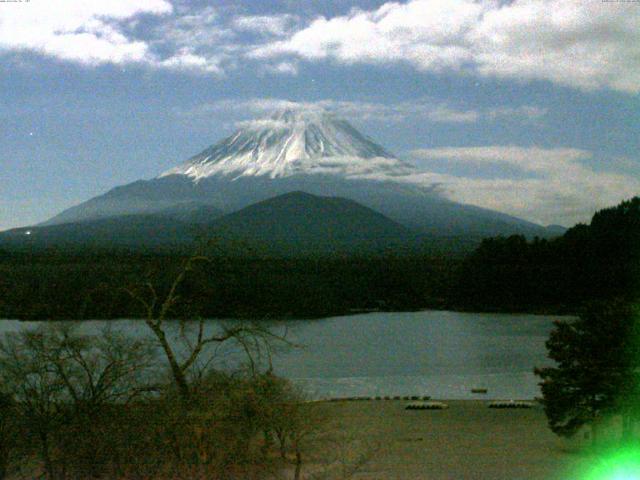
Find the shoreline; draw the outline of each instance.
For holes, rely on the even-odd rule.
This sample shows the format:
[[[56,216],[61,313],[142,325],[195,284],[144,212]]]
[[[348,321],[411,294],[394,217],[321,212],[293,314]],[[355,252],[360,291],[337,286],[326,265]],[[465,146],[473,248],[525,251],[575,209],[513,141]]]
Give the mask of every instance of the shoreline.
[[[325,315],[313,315],[305,316],[281,315],[276,318],[262,317],[258,322],[290,322],[314,320],[321,320],[333,318],[359,316],[378,313],[384,314],[395,313],[438,312],[446,312],[476,314],[486,315],[491,314],[502,315],[553,316],[566,317],[575,316],[579,313],[574,310],[508,310],[492,309],[484,310],[447,306],[448,307],[429,308],[431,307],[404,309],[354,309],[344,312],[329,313]],[[69,322],[102,321],[106,322],[139,320],[143,321],[145,317],[132,316],[127,318],[96,318],[82,319],[62,317],[58,318],[0,318],[0,321],[39,322]],[[221,318],[207,318],[204,320],[241,321],[255,320],[258,315],[254,316],[236,316]],[[167,319],[171,321],[196,321],[200,318],[189,318],[187,319]]]
[[[534,407],[541,406],[541,397],[530,398],[526,397],[511,398],[497,397],[489,397],[464,399],[432,397],[427,395],[404,395],[402,396],[364,396],[342,397],[332,397],[307,400],[307,403],[327,403],[354,402],[358,403],[363,402],[381,403],[384,402],[473,402],[483,402],[487,403],[498,402],[528,402]]]
[[[450,408],[439,410],[406,410],[404,399],[378,402],[362,401],[317,402],[311,405],[331,419],[332,430],[341,438],[349,439],[355,451],[358,445],[366,462],[357,478],[372,480],[470,480],[481,479],[504,480],[563,480],[580,477],[574,473],[584,471],[592,458],[582,450],[584,442],[580,437],[570,441],[559,438],[548,429],[545,415],[539,404],[527,409],[490,409],[485,400],[443,400]]]

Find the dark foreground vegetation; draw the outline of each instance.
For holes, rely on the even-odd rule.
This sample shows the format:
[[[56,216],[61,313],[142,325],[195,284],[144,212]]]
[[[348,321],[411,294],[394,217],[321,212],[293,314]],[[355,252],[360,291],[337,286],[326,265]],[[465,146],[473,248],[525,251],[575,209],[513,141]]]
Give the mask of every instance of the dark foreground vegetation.
[[[228,375],[211,371],[199,378],[192,378],[189,398],[183,398],[162,371],[156,367],[151,343],[106,331],[94,336],[78,334],[77,328],[66,326],[45,327],[8,336],[2,341],[0,362],[3,391],[0,418],[1,432],[0,479],[9,471],[33,478],[43,475],[46,479],[127,478],[199,478],[206,474],[219,479],[223,471],[242,467],[251,468],[250,459],[260,457],[252,445],[258,432],[278,428],[273,424],[275,408],[288,408],[288,384],[271,376]]]
[[[330,254],[283,257],[259,255],[248,249],[206,248],[200,253],[207,259],[194,266],[179,289],[183,300],[177,314],[183,317],[268,318],[322,317],[371,310],[409,310],[429,308],[442,308],[484,311],[556,313],[576,313],[585,302],[620,297],[631,299],[640,291],[640,197],[614,207],[597,212],[589,225],[577,225],[558,238],[528,240],[522,236],[487,238],[467,257],[437,253],[392,252],[361,255]],[[160,292],[167,292],[172,280],[190,258],[187,254],[113,250],[0,250],[0,318],[35,319],[142,318],[145,311],[129,292],[151,283]]]
[[[576,319],[557,321],[547,343],[548,355],[556,363],[553,367],[539,368],[534,371],[541,379],[543,402],[550,429],[559,436],[572,437],[586,426],[590,427],[593,444],[598,444],[599,433],[616,417],[620,420],[620,440],[627,445],[638,442],[637,426],[640,421],[640,309],[637,305],[618,300],[591,303]]]
[[[174,298],[170,295],[158,303],[158,314],[146,319],[147,335],[130,336],[124,332],[107,329],[93,334],[82,333],[80,325],[71,323],[46,323],[37,328],[4,335],[0,342],[0,478],[43,478],[48,480],[97,479],[253,479],[276,478],[299,479],[314,461],[314,478],[346,478],[359,464],[330,452],[332,448],[348,450],[359,458],[360,446],[351,449],[349,442],[327,431],[321,410],[304,401],[303,397],[289,382],[274,375],[269,368],[260,370],[258,358],[277,342],[284,342],[263,328],[236,324],[205,333],[202,323],[179,323],[179,335],[174,335],[162,319],[162,311],[171,307]],[[222,370],[216,362],[215,350],[208,347],[232,342],[246,353],[246,362],[233,369]]]

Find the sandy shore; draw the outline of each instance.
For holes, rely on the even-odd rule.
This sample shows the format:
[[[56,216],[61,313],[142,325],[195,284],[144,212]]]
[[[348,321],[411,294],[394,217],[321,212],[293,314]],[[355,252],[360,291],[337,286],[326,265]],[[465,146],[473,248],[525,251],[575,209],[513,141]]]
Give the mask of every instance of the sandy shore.
[[[570,473],[578,471],[589,462],[589,456],[579,448],[581,440],[568,441],[558,438],[547,427],[544,412],[538,404],[533,409],[488,409],[489,401],[446,401],[450,408],[446,410],[405,410],[406,401],[395,400],[377,401],[351,401],[323,402],[316,405],[325,412],[336,432],[341,432],[353,445],[352,450],[364,453],[367,458],[354,478],[365,479],[397,479],[462,480],[466,479],[509,480],[564,480],[575,477]]]

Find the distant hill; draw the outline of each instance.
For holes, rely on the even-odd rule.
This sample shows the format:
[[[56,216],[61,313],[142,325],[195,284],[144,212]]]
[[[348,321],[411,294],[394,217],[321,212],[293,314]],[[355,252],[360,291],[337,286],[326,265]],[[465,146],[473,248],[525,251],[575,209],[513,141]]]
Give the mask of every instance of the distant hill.
[[[40,248],[53,247],[80,249],[107,248],[122,248],[191,251],[200,239],[215,238],[224,249],[249,248],[255,252],[291,256],[314,253],[364,253],[393,248],[397,250],[416,248],[421,238],[409,229],[373,210],[348,199],[317,196],[302,192],[291,192],[258,203],[222,217],[215,207],[190,204],[167,208],[155,214],[127,215],[81,222],[23,228],[0,233],[0,246],[25,248],[32,247]]]
[[[379,213],[354,201],[336,197],[324,197],[298,191],[285,194],[263,201],[222,217],[212,223],[209,227],[213,236],[231,240],[238,240],[262,248],[266,251],[288,254],[305,253],[378,251],[389,248],[402,249],[412,248],[417,245],[419,237],[409,229]]]
[[[22,250],[28,248],[41,249],[45,248],[80,249],[124,248],[137,249],[174,249],[192,242],[194,227],[187,223],[168,216],[158,215],[125,215],[77,223],[70,223],[48,226],[40,226],[16,229],[0,233],[0,247]]]
[[[212,205],[195,202],[184,202],[163,209],[155,213],[154,216],[159,217],[163,217],[180,221],[188,224],[201,225],[210,223],[215,219],[225,214],[218,208]]]
[[[557,225],[553,224],[555,225],[549,225],[545,227],[546,235],[542,236],[546,238],[551,238],[561,236],[568,230],[567,228],[561,225]]]

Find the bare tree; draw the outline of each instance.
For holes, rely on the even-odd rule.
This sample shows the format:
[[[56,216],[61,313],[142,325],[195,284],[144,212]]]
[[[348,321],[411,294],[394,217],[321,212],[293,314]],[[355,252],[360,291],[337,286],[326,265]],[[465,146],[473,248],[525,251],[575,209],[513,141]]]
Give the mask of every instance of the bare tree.
[[[0,371],[5,388],[13,393],[16,401],[16,406],[24,421],[27,429],[37,438],[38,450],[46,476],[50,480],[56,478],[56,471],[52,455],[52,437],[58,425],[62,422],[65,397],[64,384],[47,362],[46,351],[49,347],[43,331],[24,331],[6,336],[0,344]]]
[[[292,465],[294,469],[294,480],[300,480],[302,473],[302,469],[306,454],[314,448],[314,442],[325,427],[326,419],[322,411],[313,404],[307,401],[305,395],[290,382],[285,379],[277,377],[268,372],[255,378],[255,387],[262,401],[261,414],[265,440],[265,449],[271,446],[271,435],[275,435],[278,445],[278,449],[281,460]]]
[[[95,470],[101,466],[98,455],[105,453],[110,454],[113,446],[108,444],[108,439],[102,438],[97,428],[115,406],[120,408],[148,390],[149,373],[152,363],[152,350],[144,340],[134,340],[106,329],[99,335],[79,334],[76,326],[69,324],[49,324],[36,329],[7,334],[0,343],[0,376],[4,386],[15,397],[15,409],[24,421],[26,430],[36,437],[37,448],[47,479],[65,478],[67,469],[75,464]],[[105,445],[102,453],[97,444]],[[88,439],[93,431],[96,438]]]
[[[75,408],[91,412],[109,404],[127,404],[139,396],[157,388],[148,382],[154,379],[150,372],[154,369],[153,345],[143,339],[135,339],[107,327],[102,329],[99,334],[90,335],[78,333],[76,325],[65,323],[50,327],[46,333],[50,338],[50,348],[45,351],[45,357],[62,381]]]
[[[183,317],[171,318],[181,299],[179,291],[188,274],[193,271],[197,264],[210,262],[206,256],[194,255],[186,261],[172,282],[166,295],[162,299],[152,282],[147,282],[137,288],[129,288],[125,291],[144,308],[144,321],[152,333],[167,360],[173,381],[183,402],[188,405],[193,391],[189,376],[194,373],[196,364],[210,366],[212,359],[211,355],[203,360],[202,355],[209,346],[217,346],[232,340],[247,356],[251,370],[255,372],[256,366],[255,355],[266,354],[270,360],[273,341],[285,343],[285,335],[276,335],[263,325],[257,322],[226,324],[221,323],[215,332],[206,332],[205,320],[199,317],[194,320],[188,320]],[[174,327],[176,323],[179,329],[180,345],[172,344],[168,337],[168,324],[170,320]]]

